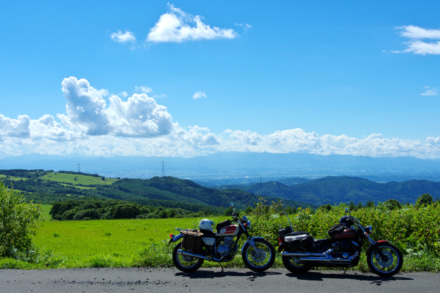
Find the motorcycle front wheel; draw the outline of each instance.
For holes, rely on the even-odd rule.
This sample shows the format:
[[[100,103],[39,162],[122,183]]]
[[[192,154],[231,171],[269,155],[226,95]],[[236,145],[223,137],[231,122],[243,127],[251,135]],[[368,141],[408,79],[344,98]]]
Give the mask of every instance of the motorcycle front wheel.
[[[190,273],[194,272],[199,269],[202,265],[204,261],[204,259],[187,256],[182,255],[177,253],[180,248],[181,250],[181,243],[180,243],[178,244],[177,244],[173,251],[172,257],[174,265],[181,271],[186,273]]]
[[[390,277],[394,275],[399,272],[402,267],[403,263],[403,259],[402,254],[398,248],[393,245],[388,243],[378,245],[375,249],[372,249],[367,255],[367,259],[368,265],[372,272],[380,276],[385,277]]]
[[[267,241],[263,239],[258,238],[253,240],[255,248],[248,242],[244,245],[242,257],[244,264],[250,269],[256,272],[261,272],[266,270],[272,266],[274,262],[275,258],[275,250],[272,244]]]

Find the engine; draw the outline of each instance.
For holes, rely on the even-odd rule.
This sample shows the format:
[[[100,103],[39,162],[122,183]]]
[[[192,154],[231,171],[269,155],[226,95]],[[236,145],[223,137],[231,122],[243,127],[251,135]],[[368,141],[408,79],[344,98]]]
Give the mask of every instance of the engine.
[[[218,248],[217,249],[218,254],[222,257],[224,257],[230,254],[231,253],[235,250],[235,243],[232,237],[225,237],[223,242],[219,244]]]
[[[333,254],[332,252],[333,257],[338,258],[344,258],[344,259],[348,258],[352,255],[357,251],[359,250],[360,244],[355,241],[351,240],[343,240],[339,241],[336,241],[332,243],[331,247],[333,250]]]

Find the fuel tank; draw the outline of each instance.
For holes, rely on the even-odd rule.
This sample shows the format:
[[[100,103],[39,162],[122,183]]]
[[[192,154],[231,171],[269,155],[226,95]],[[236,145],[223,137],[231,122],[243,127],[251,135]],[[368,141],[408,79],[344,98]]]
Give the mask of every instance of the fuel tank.
[[[221,228],[219,232],[215,234],[218,236],[234,236],[238,234],[239,230],[238,226],[236,225],[231,225]]]
[[[351,239],[356,237],[356,231],[352,229],[345,229],[341,232],[336,234],[331,238],[337,240],[347,239]]]

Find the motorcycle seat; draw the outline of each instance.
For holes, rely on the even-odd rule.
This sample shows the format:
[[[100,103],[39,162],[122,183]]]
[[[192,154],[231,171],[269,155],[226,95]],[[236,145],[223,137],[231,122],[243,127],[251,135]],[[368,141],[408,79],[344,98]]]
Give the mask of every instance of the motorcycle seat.
[[[294,236],[305,235],[309,235],[309,233],[301,231],[293,231],[295,232],[291,232],[285,235],[285,237],[288,236]]]

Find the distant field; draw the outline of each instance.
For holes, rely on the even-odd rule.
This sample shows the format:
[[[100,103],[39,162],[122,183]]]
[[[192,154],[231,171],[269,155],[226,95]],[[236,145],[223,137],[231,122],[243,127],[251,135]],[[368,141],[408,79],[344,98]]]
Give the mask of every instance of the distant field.
[[[75,185],[110,185],[119,179],[113,179],[105,178],[105,180],[102,180],[103,177],[96,177],[85,175],[72,174],[62,173],[50,173],[40,177],[40,179]]]

